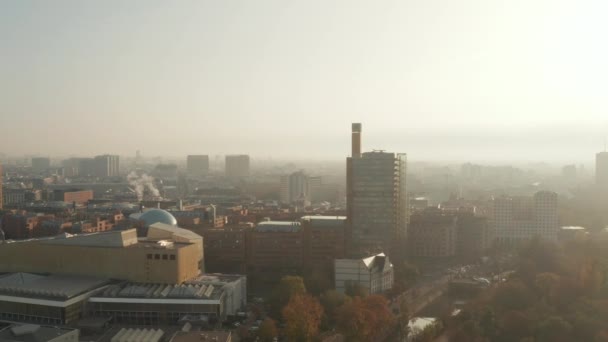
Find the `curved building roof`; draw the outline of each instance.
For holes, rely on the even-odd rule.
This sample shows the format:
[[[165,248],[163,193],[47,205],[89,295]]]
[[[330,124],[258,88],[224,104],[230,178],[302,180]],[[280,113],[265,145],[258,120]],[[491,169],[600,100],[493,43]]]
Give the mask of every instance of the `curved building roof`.
[[[149,209],[139,216],[138,220],[144,221],[146,227],[156,223],[161,223],[173,226],[177,226],[177,221],[173,215],[166,211],[161,209]]]

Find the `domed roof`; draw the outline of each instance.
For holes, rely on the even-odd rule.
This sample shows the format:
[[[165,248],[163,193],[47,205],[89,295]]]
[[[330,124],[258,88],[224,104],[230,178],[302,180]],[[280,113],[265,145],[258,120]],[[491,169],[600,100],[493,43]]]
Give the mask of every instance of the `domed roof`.
[[[162,223],[174,226],[177,226],[177,221],[173,215],[166,211],[161,209],[149,209],[139,216],[138,220],[144,221],[146,227],[156,223]]]

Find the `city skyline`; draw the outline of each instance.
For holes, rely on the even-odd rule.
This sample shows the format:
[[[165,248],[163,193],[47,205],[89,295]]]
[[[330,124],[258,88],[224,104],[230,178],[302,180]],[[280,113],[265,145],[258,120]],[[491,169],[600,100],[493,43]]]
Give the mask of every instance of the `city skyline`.
[[[201,153],[213,155],[242,153],[280,157],[314,155],[324,158],[343,158],[349,145],[341,139],[349,122],[366,122],[366,147],[408,152],[414,160],[455,160],[467,158],[474,147],[476,160],[587,160],[580,157],[599,151],[608,132],[607,107],[604,101],[607,51],[601,43],[603,3],[596,2],[573,8],[564,2],[552,2],[548,9],[542,1],[513,1],[506,4],[469,0],[457,3],[449,2],[424,3],[388,1],[381,6],[363,2],[302,2],[265,1],[256,3],[220,4],[205,1],[170,4],[162,2],[100,2],[87,4],[64,0],[50,4],[25,1],[0,4],[0,38],[5,42],[0,51],[6,61],[0,68],[1,126],[6,127],[27,127],[31,137],[45,136],[50,126],[69,134],[54,134],[52,139],[24,139],[18,128],[0,135],[1,153],[36,154],[120,154],[141,149],[155,155],[182,155],[198,153],[193,145],[214,147]]]

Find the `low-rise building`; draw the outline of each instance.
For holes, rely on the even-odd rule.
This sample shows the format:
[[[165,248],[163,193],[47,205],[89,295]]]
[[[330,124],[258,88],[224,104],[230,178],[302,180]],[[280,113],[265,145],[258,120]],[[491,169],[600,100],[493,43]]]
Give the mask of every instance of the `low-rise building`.
[[[112,317],[113,321],[121,324],[152,325],[175,324],[189,320],[202,320],[211,323],[222,321],[229,316],[235,316],[237,312],[243,309],[247,302],[246,277],[238,275],[207,274],[189,280],[179,285],[162,283],[145,284],[128,282],[112,285],[88,299],[87,311],[90,316],[101,317]]]
[[[34,341],[57,342],[75,342],[79,341],[79,330],[65,327],[32,325],[33,324],[19,325],[15,324],[0,330],[0,341],[15,342],[30,342]]]
[[[232,335],[230,331],[206,331],[202,332],[198,331],[196,332],[177,332],[172,338],[169,342],[232,342]]]
[[[394,271],[389,259],[383,252],[363,259],[337,259],[334,261],[335,275],[335,287],[338,292],[346,293],[357,286],[366,289],[369,294],[376,294],[386,292],[392,288],[394,281]]]
[[[18,321],[57,325],[62,324],[70,324],[83,316],[83,308],[87,300],[96,291],[107,285],[109,281],[104,278],[76,276],[54,275],[44,275],[28,273],[11,273],[0,277],[0,320]]]
[[[92,276],[148,283],[163,283],[178,284],[199,275],[203,261],[203,252],[202,237],[186,230],[161,223],[157,223],[150,226],[147,237],[139,240],[135,229],[78,235],[63,235],[52,238],[36,239],[21,241],[8,241],[0,244],[0,272],[54,273],[58,274]]]

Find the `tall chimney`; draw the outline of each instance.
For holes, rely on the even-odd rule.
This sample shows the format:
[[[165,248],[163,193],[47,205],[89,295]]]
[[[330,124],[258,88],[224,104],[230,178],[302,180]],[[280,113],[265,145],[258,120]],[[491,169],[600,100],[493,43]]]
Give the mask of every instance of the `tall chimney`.
[[[353,158],[357,158],[361,157],[361,135],[362,127],[361,123],[352,123],[352,156]]]

